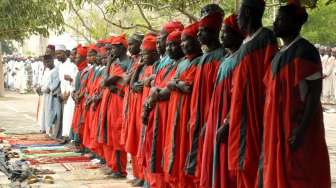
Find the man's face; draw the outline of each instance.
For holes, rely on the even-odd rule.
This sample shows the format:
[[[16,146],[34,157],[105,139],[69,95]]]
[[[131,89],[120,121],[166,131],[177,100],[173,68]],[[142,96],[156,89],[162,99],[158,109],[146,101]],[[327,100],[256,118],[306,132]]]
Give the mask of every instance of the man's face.
[[[211,36],[213,35],[213,31],[212,31],[206,27],[200,27],[198,32],[197,34],[199,42],[203,45],[207,45],[211,43],[213,39]]]
[[[67,61],[66,60],[66,56],[65,51],[59,50],[58,49],[55,53],[55,55],[58,61],[63,62]]]
[[[97,64],[106,65],[107,64],[108,52],[106,51],[102,51],[104,52],[99,52],[97,56]]]
[[[97,58],[97,53],[91,50],[88,54],[87,59],[89,63],[93,65],[94,64],[96,64]]]
[[[114,56],[119,57],[122,55],[123,50],[123,46],[120,44],[116,45],[112,45],[111,51],[112,55],[116,55]]]
[[[296,26],[294,22],[293,23],[293,18],[292,18],[283,12],[279,11],[277,15],[273,24],[273,30],[276,36],[279,37],[285,37],[289,35],[293,34],[293,29],[297,27]]]
[[[54,63],[52,59],[47,59],[45,61],[44,59],[44,64],[48,69],[49,67],[49,69],[53,67]]]
[[[194,38],[184,35],[182,35],[181,40],[181,46],[182,50],[185,55],[192,55],[197,52],[200,48],[200,44],[198,40]]]
[[[129,38],[128,45],[128,50],[131,55],[135,55],[139,54],[140,50],[141,43],[138,41],[132,38],[130,40]]]
[[[78,64],[85,60],[85,58],[81,56],[79,56],[81,55],[77,53],[75,59],[75,64]]]
[[[174,42],[174,41],[172,42],[168,42],[167,45],[166,49],[167,51],[168,56],[172,59],[176,60],[180,58],[182,53],[182,51],[181,46],[179,42]]]
[[[149,65],[153,64],[156,60],[157,61],[159,57],[157,52],[156,50],[152,51],[143,50],[142,48],[141,53],[141,58],[144,64]]]
[[[237,35],[235,31],[228,26],[224,24],[222,28],[221,36],[220,37],[224,48],[230,48],[234,47],[235,43],[237,39]]]
[[[156,42],[157,46],[157,50],[160,55],[161,55],[165,54],[166,48],[166,39],[168,35],[166,32],[162,31],[161,32],[159,37],[158,35]]]
[[[50,48],[46,48],[45,55],[50,55],[54,57],[55,55],[55,51],[54,50]]]
[[[71,61],[71,62],[75,62],[76,55],[76,51],[77,50],[73,49],[70,54],[70,57],[69,57]]]

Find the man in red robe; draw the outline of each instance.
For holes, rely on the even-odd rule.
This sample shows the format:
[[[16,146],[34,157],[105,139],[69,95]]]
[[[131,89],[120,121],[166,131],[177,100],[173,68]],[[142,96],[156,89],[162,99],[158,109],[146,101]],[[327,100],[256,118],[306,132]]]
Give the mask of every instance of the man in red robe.
[[[159,59],[159,55],[156,50],[156,37],[150,34],[147,34],[142,42],[141,51],[142,65],[138,66],[131,81],[132,91],[138,93],[141,95],[140,102],[137,102],[136,113],[136,119],[141,131],[140,134],[140,139],[138,145],[137,159],[140,167],[143,170],[146,183],[153,181],[153,177],[150,176],[149,169],[146,162],[147,160],[145,153],[149,147],[150,143],[146,142],[147,140],[145,136],[147,126],[143,124],[141,120],[143,111],[143,105],[146,99],[149,95],[152,81],[154,77],[154,65]]]
[[[75,89],[72,93],[72,97],[76,104],[75,107],[73,120],[72,125],[72,131],[73,139],[77,145],[81,145],[82,147],[83,141],[83,129],[84,121],[85,117],[83,116],[84,112],[85,100],[84,98],[86,85],[87,85],[88,75],[88,71],[89,71],[86,56],[87,58],[87,50],[86,48],[79,45],[76,49],[76,55],[75,62],[78,69],[78,72],[76,76],[75,83]]]
[[[99,142],[99,138],[100,128],[102,128],[99,123],[100,108],[101,104],[101,100],[103,92],[103,88],[102,88],[100,83],[104,78],[104,73],[106,66],[108,53],[105,47],[101,47],[98,49],[97,60],[97,69],[95,81],[94,81],[92,90],[93,93],[91,105],[92,111],[92,125],[90,133],[91,148],[90,148],[100,159],[104,159],[104,160],[100,161],[103,163],[105,160],[104,152],[103,149],[103,144]]]
[[[219,39],[219,35],[222,24],[224,13],[222,9],[217,5],[210,5],[216,8],[212,8],[200,21],[198,35],[198,39],[204,47],[204,53],[198,65],[196,70],[191,98],[190,111],[190,127],[189,131],[190,143],[188,154],[186,162],[185,173],[193,177],[195,183],[195,187],[199,186],[201,173],[202,155],[204,136],[209,108],[212,94],[221,57],[225,54],[224,50],[221,46]]]
[[[189,146],[188,128],[190,100],[193,83],[197,64],[199,63],[201,55],[202,55],[201,46],[197,38],[198,26],[198,21],[188,26],[182,31],[181,40],[181,47],[185,56],[182,62],[179,63],[175,74],[171,80],[168,83],[167,87],[170,89],[169,108],[167,119],[167,124],[163,156],[164,160],[163,168],[166,181],[173,187],[188,188],[188,187],[192,188],[194,185],[192,179],[184,174],[185,161]]]
[[[265,74],[266,69],[270,66],[271,61],[277,51],[277,44],[276,39],[272,31],[262,27],[262,18],[265,5],[265,1],[255,0],[243,0],[240,9],[238,17],[239,27],[247,36],[239,50],[237,58],[238,63],[234,71],[232,79],[232,92],[230,113],[229,128],[228,150],[229,170],[237,171],[237,187],[245,188],[248,187],[254,187],[256,184],[258,164],[262,142],[261,143],[263,128],[263,113],[265,90],[262,80]]]
[[[169,88],[166,87],[169,80],[174,76],[176,69],[178,65],[181,61],[183,59],[184,55],[180,46],[181,40],[181,31],[176,30],[171,33],[167,36],[167,53],[169,57],[173,62],[169,64],[162,69],[161,68],[162,74],[158,74],[154,80],[154,85],[151,89],[149,97],[146,100],[144,106],[144,113],[149,115],[148,122],[144,121],[143,123],[147,125],[146,136],[151,144],[151,146],[147,152],[149,161],[147,161],[150,172],[150,174],[157,178],[156,181],[150,181],[149,183],[151,187],[163,187],[166,183],[163,178],[162,164],[166,159],[163,158],[164,141],[166,134],[167,116],[170,92]]]
[[[97,57],[97,51],[98,51],[95,45],[89,45],[88,48],[88,56],[87,54],[88,63],[91,65],[91,69],[89,71],[88,80],[85,93],[85,116],[84,127],[83,144],[88,150],[92,150],[91,141],[90,136],[92,129],[93,110],[91,105],[93,100],[93,98],[94,90],[93,90],[96,77],[97,67],[98,67],[97,62],[96,55]],[[94,156],[93,152],[92,154],[91,152],[90,157],[94,157]]]
[[[267,71],[264,80],[266,87],[266,99],[265,104],[263,148],[264,153],[259,171],[258,187],[287,188],[331,188],[330,166],[328,154],[328,150],[325,139],[323,120],[323,113],[320,99],[322,88],[322,66],[320,57],[316,48],[308,41],[300,36],[300,31],[303,24],[307,21],[308,15],[305,10],[299,5],[290,4],[280,7],[273,28],[276,36],[281,38],[284,41],[284,45],[272,60],[271,66]]]
[[[125,178],[127,174],[126,170],[127,158],[127,154],[124,149],[124,147],[121,143],[121,135],[123,120],[123,114],[121,113],[123,110],[123,98],[125,94],[124,90],[124,86],[123,77],[125,73],[128,69],[131,64],[131,58],[127,54],[127,49],[128,45],[126,40],[125,35],[121,35],[114,38],[111,42],[112,45],[111,52],[113,56],[109,61],[108,66],[107,64],[108,75],[107,79],[105,79],[103,84],[110,89],[110,94],[108,102],[107,115],[107,145],[112,147],[112,154],[110,159],[106,159],[110,166],[113,172],[111,175],[111,178]]]
[[[140,119],[137,112],[142,109],[137,109],[141,100],[142,92],[133,92],[132,87],[131,79],[139,66],[140,66],[140,48],[143,38],[143,34],[135,33],[129,38],[128,43],[128,50],[131,55],[132,60],[132,64],[124,77],[125,86],[124,109],[123,113],[124,115],[124,121],[122,135],[122,140],[125,147],[125,151],[131,154],[131,160],[132,168],[134,179],[128,182],[133,186],[142,186],[144,182],[144,177],[143,170],[139,164],[137,157],[138,145],[140,138],[141,128],[140,130],[141,125],[138,123]]]
[[[236,15],[233,14],[226,18],[225,18],[221,34],[222,46],[227,50],[227,54],[222,58],[222,62],[219,68],[210,106],[203,150],[201,179],[200,186],[207,188],[211,187],[216,188],[218,187],[223,188],[227,188],[236,187],[236,177],[234,172],[228,170],[227,146],[228,136],[228,124],[230,104],[231,103],[232,73],[237,63],[235,60],[237,56],[237,51],[243,41],[244,37],[239,29]]]

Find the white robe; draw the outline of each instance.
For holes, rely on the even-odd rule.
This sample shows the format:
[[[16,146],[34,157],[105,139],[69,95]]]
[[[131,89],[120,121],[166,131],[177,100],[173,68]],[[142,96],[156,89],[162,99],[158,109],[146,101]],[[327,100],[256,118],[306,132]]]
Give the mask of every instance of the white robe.
[[[66,94],[70,95],[73,90],[74,90],[74,81],[77,73],[77,69],[76,65],[72,63],[68,58],[67,61],[59,65],[59,75],[61,82],[61,91],[62,95]],[[75,102],[73,100],[71,96],[69,96],[69,97],[66,102],[65,100],[64,102],[63,113],[63,123],[62,136],[67,137],[69,136],[71,128],[74,110],[75,106]],[[73,80],[73,82],[66,81],[64,78],[64,75],[70,75]]]
[[[50,70],[50,73],[48,79],[48,84],[47,88],[49,88],[50,92],[51,93],[45,93],[48,95],[46,103],[46,109],[48,113],[47,116],[47,126],[46,128],[48,133],[54,138],[61,138],[62,130],[62,105],[59,99],[60,93],[60,87],[59,70],[56,66],[54,68]],[[46,92],[46,90],[43,91]]]
[[[49,95],[43,92],[42,96],[39,97],[38,118],[38,123],[40,126],[40,130],[42,131],[46,131],[47,123],[47,113],[48,115],[47,106],[48,108],[46,101],[48,101],[48,99]],[[43,72],[42,77],[41,75],[41,80],[39,81],[42,92],[48,88],[48,79],[50,76],[50,71],[47,67]]]
[[[323,75],[325,76],[323,80],[322,100],[322,101],[326,103],[330,103],[331,102],[332,90],[333,92],[332,85],[332,76],[331,78],[332,72],[334,65],[330,63],[328,55],[324,55],[321,59],[323,68]]]

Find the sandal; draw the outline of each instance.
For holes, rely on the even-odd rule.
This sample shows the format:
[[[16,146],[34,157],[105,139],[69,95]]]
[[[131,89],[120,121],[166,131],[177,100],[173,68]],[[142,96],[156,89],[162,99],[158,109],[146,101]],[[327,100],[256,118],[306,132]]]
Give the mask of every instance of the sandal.
[[[28,178],[27,179],[27,183],[29,184],[33,184],[38,182],[39,181],[37,177],[33,176],[32,176]]]
[[[45,176],[43,180],[43,183],[50,184],[54,184],[54,178],[50,176]]]

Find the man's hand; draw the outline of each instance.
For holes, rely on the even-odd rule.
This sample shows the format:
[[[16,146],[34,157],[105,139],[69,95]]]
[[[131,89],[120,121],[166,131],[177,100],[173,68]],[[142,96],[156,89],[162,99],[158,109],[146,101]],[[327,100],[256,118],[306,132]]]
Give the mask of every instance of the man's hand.
[[[220,127],[219,128],[216,133],[216,142],[219,143],[223,143],[227,140],[229,131],[229,123],[228,119],[225,119],[223,125]]]
[[[175,79],[171,79],[173,80],[168,81],[167,85],[168,89],[173,90],[177,88],[177,80]]]
[[[133,86],[132,90],[137,93],[141,93],[143,90],[144,84],[142,83],[135,83]]]
[[[304,135],[302,129],[301,131],[300,127],[297,127],[296,129],[295,127],[289,139],[288,140],[290,147],[292,151],[296,151],[303,143],[304,139]]]
[[[50,88],[47,88],[44,92],[48,94],[51,92]]]
[[[63,99],[64,103],[66,103],[70,95],[70,93],[69,92],[65,92],[63,95]]]
[[[41,96],[42,94],[41,87],[37,87],[36,90],[37,94]]]
[[[66,81],[73,82],[73,80],[71,76],[69,75],[64,75],[64,78]]]

